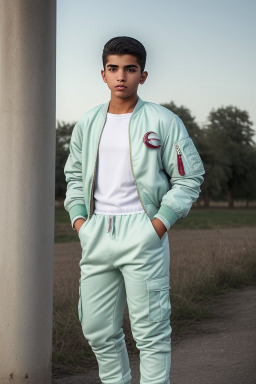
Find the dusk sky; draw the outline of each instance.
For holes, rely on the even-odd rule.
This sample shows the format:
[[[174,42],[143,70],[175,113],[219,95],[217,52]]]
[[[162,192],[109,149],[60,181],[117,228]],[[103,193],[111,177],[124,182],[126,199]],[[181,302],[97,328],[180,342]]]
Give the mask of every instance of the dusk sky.
[[[100,73],[102,66],[101,56],[104,44],[112,37],[124,35],[133,37],[141,41],[147,50],[147,60],[146,69],[149,73],[146,83],[139,87],[139,96],[144,100],[159,103],[175,102],[178,106],[183,105],[190,109],[199,124],[206,122],[207,116],[211,110],[222,106],[233,105],[248,111],[256,129],[256,122],[256,4],[256,0],[189,0],[172,1],[168,0],[150,1],[146,0],[123,2],[108,2],[77,0],[58,0],[57,23],[57,121],[75,122],[87,111],[97,105],[109,100],[110,94],[106,84],[102,81]]]

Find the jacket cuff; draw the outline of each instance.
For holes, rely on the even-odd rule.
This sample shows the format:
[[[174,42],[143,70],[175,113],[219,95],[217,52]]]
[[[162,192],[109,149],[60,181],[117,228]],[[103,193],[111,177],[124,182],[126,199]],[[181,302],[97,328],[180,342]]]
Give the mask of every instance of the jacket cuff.
[[[69,211],[70,219],[72,224],[74,218],[77,216],[81,216],[87,218],[87,213],[85,205],[79,204],[72,206],[70,210]]]
[[[160,219],[164,224],[167,230],[168,231],[171,227],[179,218],[179,216],[168,206],[163,204],[162,203],[158,212],[154,217],[156,217]]]

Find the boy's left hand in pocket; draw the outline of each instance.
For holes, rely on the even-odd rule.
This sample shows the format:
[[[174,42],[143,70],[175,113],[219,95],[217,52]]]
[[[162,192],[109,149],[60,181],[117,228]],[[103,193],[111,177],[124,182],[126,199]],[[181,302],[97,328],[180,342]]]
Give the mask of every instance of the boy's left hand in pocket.
[[[152,221],[152,225],[153,225],[156,232],[160,239],[161,239],[164,234],[167,230],[165,226],[161,220],[157,218],[154,218]]]

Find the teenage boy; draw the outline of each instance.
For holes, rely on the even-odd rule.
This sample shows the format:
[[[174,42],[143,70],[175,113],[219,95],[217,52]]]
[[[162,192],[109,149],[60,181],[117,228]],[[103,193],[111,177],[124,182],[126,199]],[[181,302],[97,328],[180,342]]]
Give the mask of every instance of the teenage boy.
[[[159,105],[141,100],[137,94],[138,84],[143,84],[148,76],[145,70],[146,52],[144,46],[137,40],[124,36],[111,39],[104,45],[102,78],[111,91],[110,102],[96,107],[85,114],[74,127],[70,143],[70,153],[65,166],[67,190],[64,206],[69,213],[73,227],[77,230],[82,249],[82,255],[80,263],[79,297],[78,310],[83,332],[97,358],[101,381],[105,384],[131,383],[131,373],[122,326],[124,309],[127,301],[132,332],[140,353],[141,384],[170,384],[171,340],[169,282],[170,251],[167,232],[177,220],[186,216],[199,194],[204,172],[200,157],[180,118],[169,110]]]

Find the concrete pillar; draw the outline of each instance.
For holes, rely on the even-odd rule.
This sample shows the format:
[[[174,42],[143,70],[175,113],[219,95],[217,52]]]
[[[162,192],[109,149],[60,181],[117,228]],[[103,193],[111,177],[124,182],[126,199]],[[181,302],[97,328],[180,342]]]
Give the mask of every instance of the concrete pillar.
[[[45,384],[51,382],[52,322],[54,215],[55,143],[55,73],[56,51],[56,0],[0,0],[0,384],[18,383]]]

